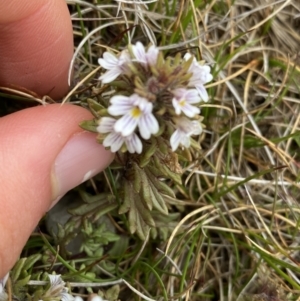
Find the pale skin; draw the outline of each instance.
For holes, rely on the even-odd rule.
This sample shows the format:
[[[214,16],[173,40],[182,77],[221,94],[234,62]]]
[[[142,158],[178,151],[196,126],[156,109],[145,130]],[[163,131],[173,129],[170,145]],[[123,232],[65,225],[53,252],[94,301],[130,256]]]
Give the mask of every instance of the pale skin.
[[[0,118],[0,265],[0,280],[12,268],[28,238],[42,217],[57,197],[61,196],[54,187],[52,177],[54,163],[58,155],[71,138],[75,135],[93,135],[84,132],[77,126],[80,121],[92,118],[91,114],[83,108],[68,105],[62,106],[56,105],[40,106],[28,109]],[[59,99],[65,95],[69,89],[67,78],[68,70],[73,51],[73,38],[71,22],[68,10],[64,0],[43,0],[35,1],[1,0],[0,5],[0,86],[10,86],[11,84],[27,88],[41,95],[49,95],[55,99]],[[101,146],[97,144],[100,159],[96,158],[94,164],[95,168],[94,173],[102,170],[113,160],[113,155],[107,151]],[[60,192],[67,192],[63,188]]]

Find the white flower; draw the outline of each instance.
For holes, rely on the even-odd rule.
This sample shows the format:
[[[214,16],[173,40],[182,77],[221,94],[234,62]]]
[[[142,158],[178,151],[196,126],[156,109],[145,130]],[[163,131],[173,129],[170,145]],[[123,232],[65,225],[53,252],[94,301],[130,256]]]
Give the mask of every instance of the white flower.
[[[111,105],[108,109],[109,114],[116,116],[123,116],[115,122],[114,128],[115,132],[120,133],[125,137],[131,135],[135,130],[138,125],[139,131],[141,135],[144,139],[149,139],[152,134],[156,134],[159,129],[159,125],[156,119],[152,113],[153,105],[147,99],[143,98],[136,94],[134,94],[129,97],[117,95],[111,98]]]
[[[127,149],[130,153],[136,153],[140,154],[142,151],[142,145],[141,141],[138,136],[134,133],[130,135],[125,137],[123,136],[119,133],[115,132],[114,127],[116,121],[114,118],[108,117],[102,117],[99,125],[96,130],[100,133],[109,133],[105,138],[102,144],[106,147],[110,147],[111,151],[113,152],[117,152],[122,146],[125,142]]]
[[[195,120],[192,121],[184,117],[181,117],[176,120],[176,124],[177,128],[173,134],[171,135],[170,142],[171,147],[173,152],[177,149],[180,144],[185,147],[188,148],[190,145],[190,136],[194,135],[198,135],[202,133],[202,128],[199,122]]]
[[[59,297],[61,301],[72,301],[75,299],[74,298],[70,293],[69,295],[68,290],[65,286],[65,282],[62,280],[61,275],[52,275],[48,274],[48,275],[50,282],[50,287],[47,291],[42,297],[43,299],[41,300],[46,300],[50,297],[54,299],[54,298]]]
[[[208,101],[208,95],[204,85],[205,84],[209,82],[213,79],[213,77],[210,72],[210,67],[207,65],[202,65],[197,62],[195,58],[194,57],[191,65],[188,71],[192,73],[192,77],[189,80],[189,86],[192,86],[196,88],[200,96],[203,101]],[[185,60],[189,60],[191,58],[191,54],[187,53],[186,53],[184,57]]]
[[[91,297],[90,301],[107,301],[109,300],[104,300],[101,296],[97,295],[95,295]]]
[[[192,104],[199,103],[201,99],[199,98],[198,91],[195,89],[191,89],[187,90],[187,89],[180,88],[173,91],[172,92],[174,96],[173,100],[172,98],[172,102],[176,115],[180,115],[182,111],[185,115],[191,118],[200,113],[200,109],[192,105]]]
[[[136,45],[132,45],[132,51],[137,61],[145,65],[155,65],[157,61],[158,53],[159,55],[159,50],[153,45],[152,45],[149,47],[147,53],[145,49],[145,48],[141,42],[137,42]]]
[[[109,70],[101,76],[100,75],[99,81],[100,79],[103,83],[107,83],[111,82],[116,79],[119,75],[123,73],[126,69],[127,64],[131,61],[129,54],[127,50],[123,50],[125,51],[122,51],[119,57],[117,57],[109,52],[105,52],[103,55],[103,58],[98,59],[98,62],[103,68]]]
[[[4,278],[0,280],[0,298],[1,300],[1,295],[5,295],[5,291],[4,288],[8,279],[9,275],[9,273],[7,273],[4,277]]]

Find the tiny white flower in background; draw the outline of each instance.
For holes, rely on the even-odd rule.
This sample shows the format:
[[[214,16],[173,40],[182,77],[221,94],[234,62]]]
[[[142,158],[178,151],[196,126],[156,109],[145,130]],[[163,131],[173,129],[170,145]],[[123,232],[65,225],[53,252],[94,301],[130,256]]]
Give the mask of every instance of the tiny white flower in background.
[[[172,148],[172,151],[174,151],[181,145],[187,148],[190,146],[190,137],[194,135],[200,135],[202,131],[202,128],[199,122],[199,121],[194,120],[192,121],[184,117],[181,117],[176,120],[176,128],[177,128],[170,138],[170,144]]]
[[[152,134],[156,134],[159,130],[159,125],[156,119],[152,113],[153,105],[147,99],[143,98],[136,94],[134,94],[129,97],[120,95],[114,96],[110,99],[111,105],[108,109],[109,114],[116,116],[123,116],[114,124],[114,129],[117,133],[121,133],[125,137],[131,135],[135,130],[138,125],[141,136],[145,139],[149,139]]]
[[[4,288],[8,279],[9,275],[9,273],[7,273],[4,277],[4,278],[0,280],[0,299],[2,294],[3,294],[4,296],[5,292]]]
[[[198,91],[195,89],[186,89],[180,88],[172,91],[174,98],[173,97],[172,102],[176,115],[180,115],[182,111],[185,115],[191,118],[200,113],[200,109],[192,105],[193,104],[199,103],[201,100],[199,97]]]
[[[141,141],[135,132],[128,136],[123,137],[121,133],[119,133],[115,132],[114,127],[116,121],[114,118],[108,117],[103,117],[100,121],[99,125],[96,130],[100,133],[109,133],[105,138],[103,142],[104,147],[110,147],[111,151],[113,152],[117,152],[122,146],[125,142],[127,149],[130,153],[136,153],[140,154],[142,151],[142,145]]]
[[[107,301],[109,300],[104,300],[101,296],[97,295],[95,295],[89,300],[92,301]]]
[[[204,85],[205,84],[209,82],[213,79],[213,77],[210,72],[211,68],[207,65],[202,65],[197,62],[195,58],[194,58],[190,67],[188,71],[192,73],[192,77],[189,80],[189,86],[192,86],[196,88],[200,96],[203,101],[208,101],[208,95]],[[186,53],[184,57],[185,60],[189,60],[191,58],[191,54],[187,53]]]
[[[159,50],[153,45],[150,46],[146,52],[145,48],[141,42],[137,42],[136,45],[132,45],[132,51],[137,61],[145,65],[155,65],[157,61],[158,53],[159,55]]]
[[[121,56],[117,57],[111,53],[110,52],[106,52],[103,54],[103,58],[98,58],[98,62],[103,68],[109,70],[98,78],[100,80],[104,83],[109,83],[116,79],[119,75],[123,73],[126,69],[127,64],[131,61],[129,54],[127,50],[123,50],[120,55]]]
[[[44,299],[47,299],[47,297],[51,297],[53,298],[58,297],[63,301],[72,301],[75,299],[74,298],[70,293],[69,295],[68,290],[65,286],[65,282],[62,280],[61,275],[52,275],[48,274],[48,275],[50,282],[50,287],[46,293],[43,295]]]

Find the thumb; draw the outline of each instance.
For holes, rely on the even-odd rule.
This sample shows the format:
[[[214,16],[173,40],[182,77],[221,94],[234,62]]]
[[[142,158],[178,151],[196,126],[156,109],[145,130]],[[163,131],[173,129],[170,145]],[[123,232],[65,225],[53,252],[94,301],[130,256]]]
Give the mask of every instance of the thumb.
[[[40,219],[53,203],[71,189],[104,169],[113,160],[113,155],[96,142],[95,135],[84,131],[79,128],[78,123],[85,119],[91,119],[91,114],[83,108],[67,105],[54,104],[27,109],[7,116],[0,119],[0,181],[1,185],[0,200],[0,279],[9,271],[17,259],[28,238]]]

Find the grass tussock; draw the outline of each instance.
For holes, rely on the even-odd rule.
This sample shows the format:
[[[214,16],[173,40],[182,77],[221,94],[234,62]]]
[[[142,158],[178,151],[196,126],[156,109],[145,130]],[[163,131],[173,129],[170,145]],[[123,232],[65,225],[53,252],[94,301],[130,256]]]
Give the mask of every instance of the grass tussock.
[[[184,166],[183,185],[172,184],[171,188],[176,192],[177,199],[169,200],[169,216],[158,218],[158,232],[143,241],[128,232],[126,217],[118,215],[113,201],[106,203],[111,191],[116,197],[118,179],[113,176],[113,168],[78,188],[77,193],[87,202],[71,212],[72,217],[68,227],[59,226],[56,235],[34,235],[25,247],[24,256],[33,256],[37,249],[42,255],[22,272],[33,275],[27,285],[29,294],[37,287],[44,271],[61,273],[66,281],[70,281],[71,292],[84,296],[98,291],[109,300],[223,300],[245,300],[270,301],[299,300],[300,290],[299,246],[300,192],[299,168],[300,164],[300,85],[299,47],[300,6],[297,0],[285,1],[254,0],[250,1],[162,1],[97,1],[82,1],[68,0],[73,19],[76,48],[73,63],[75,74],[73,88],[63,101],[87,106],[87,99],[96,99],[102,90],[97,79],[100,73],[96,60],[108,49],[117,53],[129,43],[140,41],[145,44],[156,43],[167,55],[188,50],[210,64],[215,79],[207,85],[210,101],[200,106],[206,130],[199,140],[203,151],[193,154],[193,160]],[[91,241],[75,256],[70,254],[66,246],[78,233],[76,229],[83,225],[82,235]],[[106,228],[89,224],[106,214]],[[104,187],[102,192],[97,189],[99,183]]]

